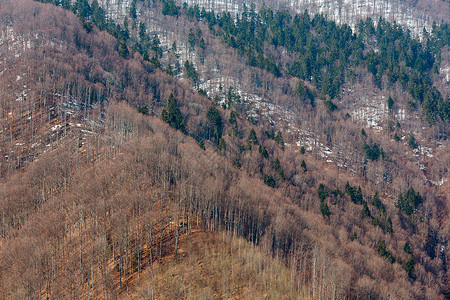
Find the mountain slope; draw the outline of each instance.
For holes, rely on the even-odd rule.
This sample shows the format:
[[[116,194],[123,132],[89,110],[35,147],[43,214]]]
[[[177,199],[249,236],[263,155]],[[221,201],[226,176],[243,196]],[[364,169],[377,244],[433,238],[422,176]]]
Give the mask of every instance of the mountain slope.
[[[218,251],[233,267],[242,261],[247,280],[243,285],[235,277],[217,278],[225,272],[203,267],[192,271],[193,287],[201,295],[220,298],[235,291],[245,297],[267,279],[268,298],[272,282],[277,293],[290,297],[293,293],[315,298],[444,298],[448,293],[448,240],[447,123],[439,121],[433,126],[412,117],[422,115],[412,108],[406,120],[388,115],[402,126],[394,132],[406,136],[400,143],[394,140],[387,124],[383,131],[361,126],[357,121],[347,117],[343,98],[330,99],[313,96],[316,106],[312,106],[308,94],[298,94],[299,79],[283,75],[279,77],[263,68],[248,65],[247,58],[209,31],[208,25],[187,16],[172,17],[159,14],[162,4],[157,2],[149,13],[166,23],[166,45],[178,40],[179,53],[160,45],[150,36],[139,37],[139,22],[134,29],[130,20],[129,37],[124,43],[124,30],[110,30],[117,38],[95,28],[93,19],[85,19],[52,5],[23,0],[1,2],[0,9],[4,68],[2,75],[2,177],[0,187],[1,208],[0,291],[3,298],[119,298],[135,292],[145,298],[151,285],[162,296],[171,297],[170,292],[147,277],[151,269],[181,292],[184,283],[171,278],[171,270],[188,269],[193,261],[218,263],[215,256],[203,248],[232,248],[228,254]],[[223,235],[241,236],[257,248],[242,247],[256,256],[256,263],[243,260],[235,239],[220,242]],[[168,65],[176,66],[177,54],[189,63],[177,74],[169,74]],[[205,79],[208,70],[219,73],[218,88],[209,88]],[[136,37],[157,43],[141,56]],[[255,264],[262,269],[273,267],[284,275],[274,279],[270,273],[254,273]],[[208,52],[202,66],[199,27]],[[362,77],[369,76],[369,81],[355,82],[366,88],[372,79],[363,66],[359,70]],[[235,83],[238,73],[249,74],[250,81]],[[337,102],[337,110],[329,111],[326,100]],[[307,79],[303,84],[313,92],[319,92]],[[212,232],[206,243],[200,231]],[[194,47],[188,48],[192,27]],[[199,83],[195,79],[195,69],[201,70]],[[218,58],[223,53],[227,54],[225,63]],[[179,249],[181,259],[171,257]],[[424,147],[430,141],[430,152]],[[415,135],[407,135],[412,127]],[[377,97],[379,90],[371,87]]]

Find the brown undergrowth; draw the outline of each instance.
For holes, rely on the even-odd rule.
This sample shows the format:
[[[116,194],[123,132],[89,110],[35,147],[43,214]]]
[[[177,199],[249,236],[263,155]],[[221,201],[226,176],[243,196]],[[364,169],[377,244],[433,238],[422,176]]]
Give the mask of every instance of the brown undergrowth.
[[[179,250],[176,255],[173,251],[162,259],[161,263],[156,263],[152,269],[144,271],[139,282],[135,275],[132,285],[138,288],[131,288],[131,292],[122,294],[122,299],[304,299],[304,291],[299,288],[288,268],[278,260],[266,255],[258,248],[241,238],[230,235],[225,232],[205,232],[200,229],[194,229],[189,236],[184,235],[180,240]]]

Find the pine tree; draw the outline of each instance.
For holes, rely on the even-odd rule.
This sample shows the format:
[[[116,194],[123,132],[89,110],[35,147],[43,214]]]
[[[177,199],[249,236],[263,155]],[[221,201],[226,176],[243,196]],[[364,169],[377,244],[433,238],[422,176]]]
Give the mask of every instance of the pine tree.
[[[362,136],[366,137],[367,136],[365,131],[364,128],[362,128],[361,133]]]
[[[349,197],[350,195],[351,200],[353,201],[354,188],[350,185],[348,181],[347,180],[345,187],[345,192]]]
[[[124,58],[127,58],[129,54],[129,51],[125,41],[121,40],[123,41],[120,41],[119,48],[119,55]]]
[[[409,242],[405,242],[403,249],[405,253],[409,254],[413,254],[412,253]]]
[[[303,170],[303,172],[307,173],[305,172],[307,172],[307,168],[306,164],[304,160],[302,160],[301,165],[300,165]]]
[[[130,7],[130,17],[134,20],[136,20],[137,16],[136,5],[136,0],[133,0]]]
[[[390,95],[387,101],[388,109],[391,110],[392,110],[394,103],[394,101],[392,97]]]
[[[322,202],[329,196],[328,189],[323,185],[325,184],[320,184],[317,189],[317,193],[320,200]]]
[[[386,213],[386,209],[384,205],[379,198],[378,193],[377,191],[374,196],[372,201],[372,205],[373,205],[377,208],[378,208],[380,212],[384,214]]]
[[[168,123],[170,126],[174,128],[183,132],[184,132],[184,124],[182,115],[178,104],[177,101],[174,96],[172,92],[169,97],[167,105],[162,111],[161,116],[164,122]]]
[[[178,12],[179,8],[174,0],[165,0],[164,2],[163,0],[162,14],[164,15],[173,16],[178,15]]]
[[[329,217],[331,214],[330,210],[327,203],[325,202],[321,202],[320,207],[321,212],[324,218],[325,217]]]
[[[256,134],[255,130],[252,128],[248,136],[248,142],[251,144],[257,145],[259,144]]]
[[[274,139],[283,149],[284,147],[284,142],[281,131],[278,131],[277,134]]]
[[[404,269],[407,273],[410,278],[414,280],[416,278],[415,271],[415,259],[412,257],[410,257],[405,263],[403,267]]]
[[[296,91],[298,96],[302,101],[307,102],[309,102],[314,108],[314,96],[310,89],[306,86],[302,80],[300,80],[298,84],[297,89]]]
[[[413,149],[416,149],[418,146],[414,136],[412,133],[410,133],[408,141],[408,146]]]
[[[361,218],[370,217],[371,215],[371,213],[369,209],[366,201],[363,202],[363,207],[361,213]]]
[[[265,174],[264,177],[264,183],[269,186],[273,188],[277,187],[276,186],[276,182],[273,176],[271,175],[269,175]]]
[[[226,145],[224,139],[222,138],[220,138],[218,144],[218,149],[219,151],[224,150],[226,149]]]
[[[389,216],[386,220],[385,225],[385,232],[390,233],[388,234],[393,234],[393,228],[392,221],[390,217]]]
[[[194,64],[189,62],[189,60],[186,60],[184,65],[186,74],[187,77],[191,79],[194,86],[197,87],[199,82],[199,76],[195,68]]]
[[[260,153],[262,157],[267,159],[269,155],[267,150],[264,146],[260,145],[259,148],[259,153]]]
[[[146,105],[142,105],[144,106],[139,106],[138,108],[138,112],[145,115],[148,115],[149,111],[148,106]]]
[[[414,213],[415,209],[417,209],[419,205],[423,201],[422,197],[419,192],[416,193],[414,189],[410,187],[404,195],[400,194],[397,201],[396,206],[400,209],[398,210],[408,215],[410,215]]]
[[[98,28],[100,30],[104,30],[105,28],[105,18],[103,10],[99,5],[97,0],[94,0],[91,5],[92,15],[92,19],[94,23]]]
[[[233,125],[236,125],[237,124],[237,120],[238,114],[237,112],[233,110],[233,111],[230,112],[229,123]]]
[[[209,132],[209,136],[213,138],[214,141],[218,142],[222,135],[223,129],[223,121],[219,111],[212,102],[207,113],[208,124]]]

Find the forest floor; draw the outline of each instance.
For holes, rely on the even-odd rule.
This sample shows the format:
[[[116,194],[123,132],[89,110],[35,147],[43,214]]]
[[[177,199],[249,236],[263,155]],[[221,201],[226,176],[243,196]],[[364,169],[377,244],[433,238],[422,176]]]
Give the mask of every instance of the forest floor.
[[[205,232],[199,228],[194,228],[188,236],[184,234],[180,236],[177,254],[174,247],[167,250],[159,263],[155,262],[152,269],[148,268],[142,272],[139,280],[137,274],[133,274],[129,282],[128,291],[123,291],[119,296],[123,299],[246,299],[307,299],[308,295],[296,284],[291,282],[293,277],[291,273],[285,265],[276,259],[265,256],[259,248],[241,238],[235,237],[223,232]]]

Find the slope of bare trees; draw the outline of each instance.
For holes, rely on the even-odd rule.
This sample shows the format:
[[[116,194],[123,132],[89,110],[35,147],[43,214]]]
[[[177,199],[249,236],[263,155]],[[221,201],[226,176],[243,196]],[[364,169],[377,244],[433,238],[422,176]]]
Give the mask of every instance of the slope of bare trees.
[[[126,60],[117,54],[118,41],[94,28],[88,33],[74,15],[56,7],[23,0],[0,3],[1,32],[9,41],[0,47],[3,54],[0,121],[2,125],[0,203],[0,299],[119,298],[135,287],[140,295],[146,295],[152,269],[161,267],[190,243],[195,248],[195,232],[211,231],[213,241],[222,235],[243,237],[257,247],[274,265],[281,261],[288,270],[282,277],[286,285],[277,291],[287,296],[298,290],[307,298],[444,298],[448,293],[448,184],[445,180],[448,166],[447,144],[435,148],[434,157],[423,156],[424,168],[420,170],[408,145],[392,140],[390,135],[366,128],[363,135],[360,125],[329,112],[322,106],[303,112],[301,122],[307,122],[320,136],[304,134],[304,152],[293,145],[297,140],[286,131],[279,131],[263,118],[248,121],[244,104],[238,101],[229,109],[215,108],[211,100],[193,90],[188,83],[165,74],[133,52]],[[172,129],[159,118],[171,92],[177,99],[187,135]],[[412,187],[424,200],[410,216],[400,211],[395,204],[400,194],[405,197]],[[271,75],[249,68],[245,72],[267,77],[265,90],[283,104],[293,100],[277,91],[290,88],[281,78],[270,88]],[[331,148],[337,144],[346,151],[337,153],[342,161],[340,167],[321,158],[321,144]],[[257,280],[272,280],[250,270],[247,277],[249,287],[258,286]],[[375,146],[383,149],[385,158],[372,160],[366,150]],[[239,290],[231,279],[220,281],[222,291]],[[227,257],[239,261],[243,256],[234,247]],[[223,134],[220,140],[210,136],[220,123]],[[437,128],[424,129],[424,134],[436,134]],[[147,105],[149,116],[136,112]],[[164,289],[160,293],[171,298],[170,291]],[[214,285],[217,290],[217,283],[207,281],[199,284]],[[220,44],[211,40],[211,44],[220,49]],[[382,204],[374,200],[376,191]],[[259,268],[268,268],[266,261]]]
[[[294,198],[283,196],[289,191],[275,190],[239,171],[213,149],[201,150],[193,140],[172,129],[156,118],[139,115],[132,109],[123,104],[111,106],[107,113],[105,132],[96,140],[89,141],[90,149],[81,153],[76,143],[68,139],[55,151],[44,154],[20,176],[11,178],[1,186],[2,211],[1,286],[3,295],[8,298],[34,298],[40,295],[56,298],[67,296],[113,298],[125,291],[128,283],[170,253],[177,253],[180,237],[189,239],[190,232],[196,228],[215,232],[226,231],[230,235],[239,235],[260,246],[265,253],[283,259],[292,270],[292,280],[312,297],[384,297],[395,290],[398,298],[417,297],[422,294],[418,279],[413,286],[399,264],[392,265],[376,254],[376,245],[385,238],[395,256],[406,260],[407,256],[396,249],[406,237],[394,218],[396,234],[391,237],[360,218],[359,208],[355,205],[343,202],[333,207],[333,215],[328,219],[322,219],[314,207],[318,200],[312,191]],[[417,277],[432,280],[430,272],[416,265]],[[432,287],[423,296],[438,297]],[[353,231],[359,236],[355,241],[350,240]],[[416,247],[417,243],[410,237],[409,242]],[[21,187],[26,185],[30,187],[25,192]],[[414,248],[414,253],[419,256],[418,249]]]

